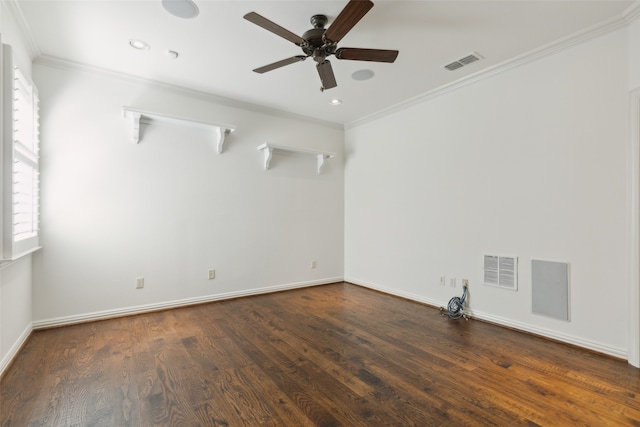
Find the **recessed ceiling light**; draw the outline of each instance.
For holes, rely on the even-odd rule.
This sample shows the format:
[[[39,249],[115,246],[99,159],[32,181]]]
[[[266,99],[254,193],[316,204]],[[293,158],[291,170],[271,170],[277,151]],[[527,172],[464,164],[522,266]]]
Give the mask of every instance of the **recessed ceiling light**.
[[[341,104],[343,102],[339,99],[333,99],[330,101],[330,105],[336,106]]]
[[[361,81],[369,80],[369,79],[373,78],[374,74],[373,70],[367,69],[364,69],[356,71],[351,75],[354,80]]]
[[[129,41],[129,45],[134,48],[140,50],[149,50],[150,46],[145,42],[141,40],[135,39],[130,39]]]
[[[186,19],[193,18],[199,15],[199,9],[197,5],[191,0],[162,0],[162,4],[165,10],[171,14],[177,17]]]

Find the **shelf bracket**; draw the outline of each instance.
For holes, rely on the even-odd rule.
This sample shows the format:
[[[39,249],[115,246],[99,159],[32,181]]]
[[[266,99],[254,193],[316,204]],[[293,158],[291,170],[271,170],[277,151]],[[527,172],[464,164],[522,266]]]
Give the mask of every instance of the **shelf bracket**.
[[[268,146],[264,146],[266,147],[262,148],[264,156],[264,169],[267,170],[270,168],[270,162],[272,157],[273,151],[273,147]]]
[[[326,154],[318,154],[317,157],[317,173],[320,175],[325,164],[325,160],[331,157],[330,155]]]
[[[135,112],[129,112],[128,115],[132,122],[132,140],[134,144],[138,144],[140,140],[140,123],[142,114]],[[123,112],[123,116],[127,117],[127,113]]]
[[[216,145],[217,153],[220,154],[223,152],[223,147],[225,142],[226,136],[230,134],[232,130],[228,128],[221,127],[217,127],[216,129],[215,127]]]

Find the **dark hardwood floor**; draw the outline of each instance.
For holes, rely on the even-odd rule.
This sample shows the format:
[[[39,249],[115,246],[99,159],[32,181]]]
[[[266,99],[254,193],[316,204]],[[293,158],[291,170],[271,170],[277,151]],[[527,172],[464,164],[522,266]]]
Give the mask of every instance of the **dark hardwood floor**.
[[[429,307],[348,284],[334,284],[34,332],[0,382],[0,426],[484,426],[488,425],[509,426],[605,426],[640,425],[640,371],[621,361],[478,321],[451,320]]]

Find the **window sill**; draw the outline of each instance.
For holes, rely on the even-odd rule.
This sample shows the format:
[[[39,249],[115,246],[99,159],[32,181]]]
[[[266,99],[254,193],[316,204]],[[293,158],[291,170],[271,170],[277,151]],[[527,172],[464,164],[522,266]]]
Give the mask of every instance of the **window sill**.
[[[18,254],[14,255],[11,259],[5,260],[0,260],[0,270],[1,270],[10,266],[22,258],[35,252],[43,248],[41,247],[43,246],[37,246]]]

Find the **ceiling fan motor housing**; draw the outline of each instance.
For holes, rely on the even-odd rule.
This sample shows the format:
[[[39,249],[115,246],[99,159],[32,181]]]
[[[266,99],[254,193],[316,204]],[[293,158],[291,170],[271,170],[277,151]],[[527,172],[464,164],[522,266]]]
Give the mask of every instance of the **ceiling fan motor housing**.
[[[328,21],[327,17],[324,15],[315,15],[311,17],[310,22],[315,27],[303,33],[302,37],[307,43],[307,45],[302,47],[303,52],[307,55],[312,57],[315,61],[320,63],[324,61],[326,57],[336,52],[336,43],[331,42],[324,39],[324,34],[326,30],[324,27]]]

